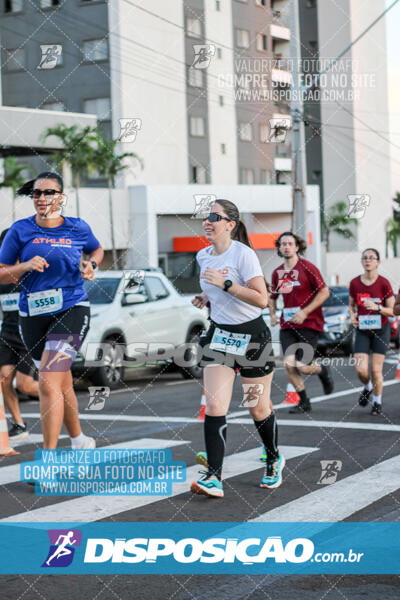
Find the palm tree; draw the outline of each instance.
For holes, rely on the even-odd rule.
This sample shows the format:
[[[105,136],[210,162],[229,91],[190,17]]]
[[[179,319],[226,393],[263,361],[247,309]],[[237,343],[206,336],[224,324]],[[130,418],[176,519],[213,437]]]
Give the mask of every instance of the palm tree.
[[[113,268],[117,268],[117,255],[115,241],[114,227],[112,205],[112,189],[115,185],[115,180],[118,174],[130,166],[123,161],[127,158],[133,157],[140,165],[143,169],[143,162],[134,152],[125,152],[117,155],[117,146],[120,142],[120,139],[109,140],[104,138],[99,130],[98,132],[97,143],[97,147],[94,154],[94,163],[96,166],[96,170],[99,175],[107,180],[109,195],[109,207],[111,235]]]
[[[98,140],[98,133],[96,127],[86,126],[82,129],[75,125],[69,127],[64,124],[59,124],[46,129],[42,136],[44,141],[51,136],[57,137],[62,143],[62,148],[55,151],[50,160],[55,162],[57,170],[61,169],[62,165],[66,163],[71,167],[73,178],[73,184],[75,189],[77,209],[77,216],[80,217],[79,191],[81,176],[96,170],[93,160]]]
[[[331,207],[323,223],[323,227],[325,231],[326,241],[326,250],[329,251],[330,247],[330,234],[335,233],[348,239],[355,239],[355,234],[349,226],[352,224],[357,225],[357,219],[349,217],[348,207],[345,201],[339,201]]]
[[[22,173],[25,169],[29,168],[29,165],[20,165],[15,157],[9,156],[4,159],[4,180],[0,183],[0,187],[10,187],[13,193],[12,204],[12,222],[15,222],[15,198],[18,188],[22,186],[25,180]]]
[[[389,244],[391,245],[394,257],[397,257],[397,243],[400,238],[400,222],[396,218],[392,218],[387,221],[385,226],[386,234],[386,257],[388,257],[388,248]]]

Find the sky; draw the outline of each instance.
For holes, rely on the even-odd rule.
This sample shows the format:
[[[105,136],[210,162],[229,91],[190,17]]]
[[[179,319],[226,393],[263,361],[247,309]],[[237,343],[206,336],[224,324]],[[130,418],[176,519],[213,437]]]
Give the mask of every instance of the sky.
[[[392,191],[394,196],[395,191],[400,191],[400,37],[399,33],[400,29],[400,2],[389,11],[386,18],[387,36],[387,45],[388,53],[387,57],[388,73],[388,96],[389,104],[391,140],[392,144],[396,144],[398,148],[391,146],[392,170],[391,174],[392,178]],[[386,0],[386,5],[389,6],[393,0]]]

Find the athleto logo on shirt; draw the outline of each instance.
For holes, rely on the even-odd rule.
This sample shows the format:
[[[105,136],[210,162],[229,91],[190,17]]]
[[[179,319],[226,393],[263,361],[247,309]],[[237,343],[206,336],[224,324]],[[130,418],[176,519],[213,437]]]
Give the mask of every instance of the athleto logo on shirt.
[[[58,238],[58,240],[55,238],[40,238],[36,237],[33,241],[32,243],[44,243],[48,244],[48,243],[65,245],[69,245],[73,244],[71,239],[62,238]]]

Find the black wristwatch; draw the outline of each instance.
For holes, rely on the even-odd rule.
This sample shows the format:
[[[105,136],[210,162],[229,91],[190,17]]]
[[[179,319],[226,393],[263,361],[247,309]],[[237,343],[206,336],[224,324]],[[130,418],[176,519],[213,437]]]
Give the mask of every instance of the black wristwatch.
[[[93,270],[96,270],[97,266],[98,266],[96,262],[97,261],[92,260],[90,261],[92,266]]]
[[[376,311],[380,314],[383,307],[384,306],[380,303],[376,304],[378,305],[378,310]]]
[[[226,292],[228,292],[229,288],[233,285],[233,282],[231,280],[227,279],[226,281],[225,279],[223,290]]]

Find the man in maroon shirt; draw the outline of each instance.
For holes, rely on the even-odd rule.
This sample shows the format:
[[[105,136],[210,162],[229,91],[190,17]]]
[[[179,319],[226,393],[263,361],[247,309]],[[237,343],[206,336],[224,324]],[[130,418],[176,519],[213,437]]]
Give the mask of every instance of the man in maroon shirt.
[[[281,292],[285,303],[281,319],[280,340],[285,361],[285,366],[289,380],[295,388],[300,398],[300,403],[288,412],[295,413],[311,412],[311,404],[306,392],[302,375],[318,375],[321,380],[325,394],[332,393],[334,385],[330,370],[325,366],[321,366],[314,362],[314,357],[319,335],[323,330],[324,320],[321,306],[329,296],[329,291],[319,271],[311,262],[299,257],[306,250],[306,243],[298,236],[291,232],[283,232],[275,242],[279,257],[284,257],[284,263],[274,270],[272,277],[272,289],[269,306],[272,326],[276,325],[279,321],[276,315],[276,299]]]

